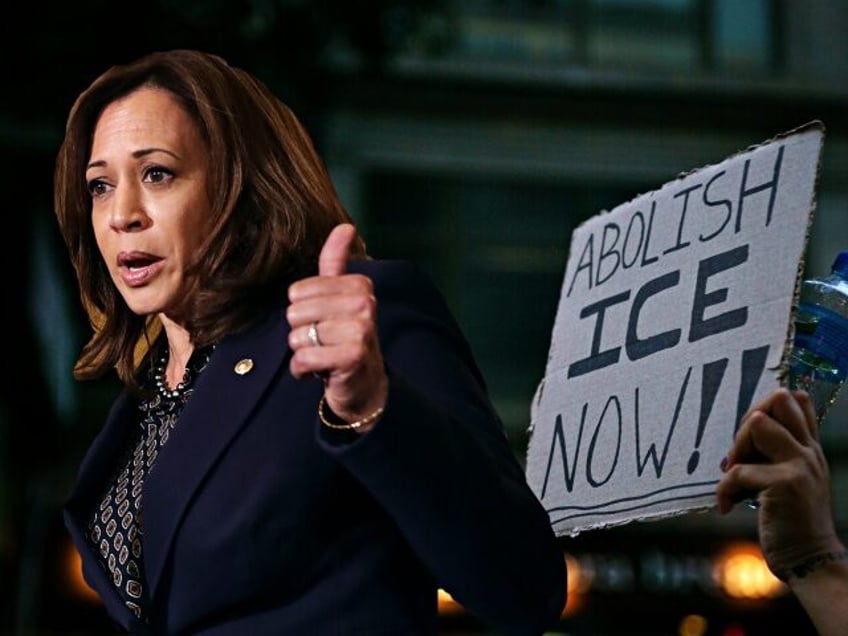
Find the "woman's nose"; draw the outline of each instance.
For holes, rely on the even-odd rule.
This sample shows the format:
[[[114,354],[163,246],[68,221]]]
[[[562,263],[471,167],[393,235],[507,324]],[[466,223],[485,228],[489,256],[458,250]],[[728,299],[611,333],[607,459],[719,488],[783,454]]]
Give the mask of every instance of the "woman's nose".
[[[149,220],[144,207],[143,201],[137,190],[131,187],[117,187],[116,194],[113,198],[110,219],[110,225],[114,230],[125,232],[137,231],[146,228]]]

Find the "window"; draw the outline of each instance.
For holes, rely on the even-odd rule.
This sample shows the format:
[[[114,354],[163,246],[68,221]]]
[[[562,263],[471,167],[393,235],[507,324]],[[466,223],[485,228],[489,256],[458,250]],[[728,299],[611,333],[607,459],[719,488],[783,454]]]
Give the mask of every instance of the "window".
[[[434,15],[411,40],[413,57],[430,50],[430,61],[499,66],[534,64],[541,70],[581,67],[599,71],[712,72],[732,74],[742,71],[766,74],[777,68],[780,57],[776,36],[778,16],[776,0],[474,0],[450,2],[448,15]],[[428,28],[432,37],[444,40],[436,47],[427,39]],[[447,28],[433,28],[434,23],[447,23]]]

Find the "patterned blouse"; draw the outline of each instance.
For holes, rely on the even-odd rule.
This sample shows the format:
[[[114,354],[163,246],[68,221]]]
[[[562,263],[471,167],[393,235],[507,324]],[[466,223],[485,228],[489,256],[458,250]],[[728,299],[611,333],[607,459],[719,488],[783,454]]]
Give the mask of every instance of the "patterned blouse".
[[[158,455],[178,421],[180,413],[193,392],[195,380],[207,366],[213,347],[193,351],[183,380],[175,390],[168,390],[164,383],[164,371],[168,356],[167,348],[156,365],[152,365],[147,375],[146,387],[157,389],[151,398],[139,400],[139,426],[128,449],[98,506],[93,512],[89,524],[88,540],[100,557],[100,564],[109,575],[120,597],[137,618],[145,620],[148,600],[142,553],[143,520],[142,495],[144,479],[151,470]]]

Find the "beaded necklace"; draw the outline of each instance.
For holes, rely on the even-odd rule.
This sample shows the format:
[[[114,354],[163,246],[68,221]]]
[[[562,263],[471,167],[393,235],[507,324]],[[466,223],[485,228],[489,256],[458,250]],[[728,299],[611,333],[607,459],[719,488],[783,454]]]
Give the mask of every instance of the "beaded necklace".
[[[158,393],[163,399],[175,400],[183,397],[192,385],[198,371],[204,368],[215,346],[213,346],[201,352],[201,356],[191,356],[198,361],[193,364],[191,359],[186,366],[183,378],[174,389],[168,389],[165,377],[165,371],[169,357],[169,348],[165,345],[161,355],[154,366],[152,379]]]

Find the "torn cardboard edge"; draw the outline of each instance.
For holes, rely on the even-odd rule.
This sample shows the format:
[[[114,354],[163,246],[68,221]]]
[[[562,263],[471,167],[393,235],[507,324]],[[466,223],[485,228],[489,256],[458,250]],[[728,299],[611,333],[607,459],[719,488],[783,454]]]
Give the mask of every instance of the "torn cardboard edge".
[[[786,386],[789,369],[789,359],[795,337],[795,319],[797,315],[800,293],[806,267],[806,250],[812,230],[817,204],[817,194],[821,175],[823,156],[819,151],[815,173],[807,225],[803,241],[805,248],[799,259],[792,306],[783,353],[778,371],[777,380],[782,386]],[[819,120],[813,120],[777,137],[776,139],[806,132],[810,130],[818,130],[821,135],[821,143],[823,144],[826,137],[826,128],[823,122]]]

